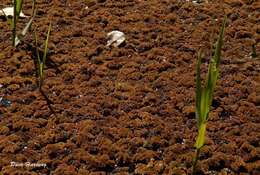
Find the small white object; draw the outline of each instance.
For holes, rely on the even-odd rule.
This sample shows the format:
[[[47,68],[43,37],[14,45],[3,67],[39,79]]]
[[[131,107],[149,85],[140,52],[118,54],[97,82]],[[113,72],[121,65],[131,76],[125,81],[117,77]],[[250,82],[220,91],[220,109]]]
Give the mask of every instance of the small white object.
[[[7,7],[0,10],[0,16],[5,16],[3,15],[9,16],[13,16],[14,10],[13,12],[14,8],[15,7]],[[29,16],[24,15],[24,14],[21,10],[20,15],[19,17],[24,18],[28,18]]]
[[[86,10],[90,7],[86,6],[85,9]]]
[[[125,40],[125,34],[123,32],[115,30],[116,31],[112,31],[107,34],[108,41],[107,42],[107,46],[110,46],[111,44],[115,47],[117,47],[122,44]]]

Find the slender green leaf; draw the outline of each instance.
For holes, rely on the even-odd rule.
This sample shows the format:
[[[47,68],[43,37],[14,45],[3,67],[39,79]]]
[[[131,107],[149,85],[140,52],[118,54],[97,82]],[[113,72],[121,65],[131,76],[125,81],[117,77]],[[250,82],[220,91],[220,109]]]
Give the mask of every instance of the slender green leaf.
[[[212,56],[212,53],[214,45],[214,38],[216,26],[216,21],[213,17],[211,20],[212,20],[213,26],[210,36],[210,44],[211,42],[210,50],[211,52],[210,53],[211,55],[209,56]]]
[[[16,17],[19,18],[21,11],[23,3],[23,0],[13,0],[16,1],[16,6],[14,6],[16,10]]]
[[[214,56],[213,58],[216,64],[217,69],[219,66],[221,54],[221,50],[223,45],[224,33],[226,24],[227,16],[226,17],[225,15],[224,20],[222,24],[221,30],[219,36],[219,40],[218,38],[217,45],[215,51]]]
[[[40,89],[42,85],[43,84],[44,76],[44,69],[46,61],[48,49],[48,43],[50,35],[51,29],[51,22],[50,22],[47,33],[46,39],[45,41],[43,54],[42,59],[39,53],[38,44],[38,40],[37,38],[36,31],[34,31],[34,37],[36,50],[38,66],[39,81],[39,85]]]
[[[12,24],[11,26],[12,30],[12,45],[14,46],[18,45],[16,44],[18,40],[16,39],[18,39],[16,34],[16,30],[17,22],[18,22],[22,7],[23,1],[24,0],[14,0],[14,5]]]
[[[198,122],[199,120],[198,124],[199,124],[201,120],[200,121],[201,112],[200,108],[201,108],[201,81],[200,71],[202,56],[202,54],[201,49],[198,54],[197,62],[196,67],[196,117]]]
[[[47,57],[48,45],[49,38],[51,29],[51,21],[49,24],[47,35],[45,42],[44,52],[43,59],[43,65],[45,65],[46,57]]]

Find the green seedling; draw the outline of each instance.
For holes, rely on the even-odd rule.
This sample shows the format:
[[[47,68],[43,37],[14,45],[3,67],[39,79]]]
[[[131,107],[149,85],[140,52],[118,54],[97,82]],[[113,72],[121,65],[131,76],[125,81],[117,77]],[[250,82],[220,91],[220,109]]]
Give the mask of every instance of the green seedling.
[[[5,14],[3,10],[2,11],[6,18],[11,28],[12,32],[12,45],[15,47],[19,44],[24,37],[28,31],[31,25],[35,15],[35,0],[33,0],[32,13],[31,18],[28,23],[27,23],[25,27],[19,35],[17,35],[17,23],[18,23],[22,8],[23,4],[23,0],[14,0],[13,3],[14,7],[13,13],[13,17],[11,18]]]
[[[17,23],[20,15],[23,3],[23,0],[14,0],[14,6],[13,15],[13,19],[11,23],[12,33],[12,45],[15,46],[16,30]]]
[[[48,29],[46,39],[44,45],[43,56],[41,57],[39,52],[38,45],[38,41],[36,33],[36,32],[35,30],[34,34],[35,43],[36,51],[37,58],[38,68],[39,84],[40,90],[43,83],[44,77],[44,70],[47,56],[48,48],[48,43],[51,30],[51,24],[50,22]]]
[[[200,153],[202,147],[204,146],[207,123],[209,115],[210,109],[212,103],[214,90],[215,88],[219,73],[219,68],[221,53],[221,51],[223,43],[224,33],[226,22],[226,17],[225,17],[222,25],[218,40],[216,44],[216,47],[214,51],[214,55],[210,62],[207,75],[206,83],[203,88],[201,82],[200,69],[201,65],[202,55],[201,51],[199,52],[197,61],[196,70],[196,115],[198,131],[198,136],[197,136],[195,145],[194,145],[196,149],[196,154],[193,160],[193,164],[192,173],[194,175],[196,174],[196,167],[197,163]]]

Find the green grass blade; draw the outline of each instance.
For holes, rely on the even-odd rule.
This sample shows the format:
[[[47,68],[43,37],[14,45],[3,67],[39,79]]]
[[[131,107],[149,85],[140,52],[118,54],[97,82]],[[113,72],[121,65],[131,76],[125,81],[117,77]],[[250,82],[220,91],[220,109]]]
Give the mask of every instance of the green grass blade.
[[[38,75],[40,80],[39,81],[39,86],[41,89],[41,87],[43,80],[43,64],[40,57],[38,46],[38,41],[37,37],[36,30],[34,30],[34,35],[35,47],[37,59],[38,69]]]
[[[43,59],[43,67],[45,64],[47,55],[48,47],[48,43],[51,29],[51,21],[48,28],[47,36],[45,42],[44,52]]]
[[[206,121],[205,120],[205,119],[208,113],[208,91],[207,89],[203,89],[202,93],[201,102],[201,123]]]
[[[13,0],[16,1],[16,5],[14,6],[16,10],[16,14],[17,20],[19,18],[21,11],[23,3],[23,0]]]
[[[223,45],[224,33],[226,24],[227,16],[225,16],[224,19],[224,21],[223,21],[221,29],[217,43],[217,45],[215,51],[214,56],[213,58],[216,64],[217,69],[218,69],[220,61],[222,47]]]
[[[196,66],[196,116],[198,123],[198,127],[200,124],[201,109],[200,111],[201,108],[201,90],[202,92],[201,83],[200,69],[201,65],[202,55],[201,49],[198,54],[198,56]]]
[[[19,17],[21,12],[23,1],[24,0],[14,0],[14,5],[12,24],[11,26],[12,30],[12,45],[15,46],[16,46],[16,42],[18,38],[17,39],[16,32],[16,28]]]
[[[212,31],[210,35],[210,45],[211,43],[210,50],[211,52],[210,53],[211,55],[209,56],[212,56],[212,52],[214,44],[214,37],[216,26],[216,21],[213,17],[212,20],[213,26]]]
[[[222,24],[221,30],[219,36],[215,50],[213,58],[211,60],[208,70],[207,79],[207,83],[205,88],[207,92],[207,100],[208,112],[209,112],[211,104],[212,104],[214,90],[215,88],[219,72],[219,67],[221,55],[222,46],[223,46],[224,33],[226,22],[226,15]],[[206,117],[206,121],[208,118],[208,114]]]

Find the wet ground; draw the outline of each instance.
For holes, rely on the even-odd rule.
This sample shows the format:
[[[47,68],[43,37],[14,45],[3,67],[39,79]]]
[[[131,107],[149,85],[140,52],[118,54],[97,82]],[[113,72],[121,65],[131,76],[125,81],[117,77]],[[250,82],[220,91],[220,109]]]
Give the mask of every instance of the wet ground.
[[[160,175],[181,175],[190,173],[194,151],[193,146],[197,132],[195,114],[195,69],[197,53],[201,47],[204,52],[206,66],[211,54],[211,45],[215,41],[225,13],[228,17],[220,68],[220,76],[215,94],[208,124],[207,140],[198,164],[198,174],[212,175],[216,174],[227,175],[248,174],[255,175],[260,174],[260,64],[259,60],[260,48],[260,1],[246,0],[203,1],[198,2],[175,0],[82,0],[76,1],[40,0],[38,4],[38,11],[33,27],[37,28],[39,43],[43,44],[50,20],[52,24],[52,32],[50,38],[49,53],[46,67],[44,84],[40,93],[38,86],[35,63],[31,46],[33,42],[32,32],[25,38],[25,42],[15,49],[11,45],[11,33],[4,18],[0,18],[0,96],[12,103],[10,105],[1,100],[0,111],[0,174],[12,175],[16,174],[23,175],[27,174],[80,175],[125,175],[129,174]],[[106,33],[116,29],[125,33],[127,41],[118,47],[106,46],[107,42]],[[31,2],[26,0],[23,12],[30,15]],[[257,56],[252,58],[252,45],[255,45]],[[2,7],[8,6],[11,1],[2,0]],[[20,27],[28,19],[21,19],[19,26]],[[26,166],[26,162],[37,164]]]

